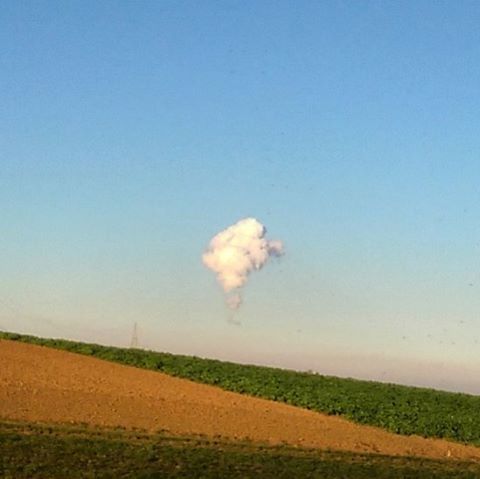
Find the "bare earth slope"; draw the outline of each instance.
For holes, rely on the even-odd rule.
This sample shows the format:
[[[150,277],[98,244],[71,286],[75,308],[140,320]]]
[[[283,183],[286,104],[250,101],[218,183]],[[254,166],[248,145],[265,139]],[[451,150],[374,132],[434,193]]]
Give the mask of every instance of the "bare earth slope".
[[[157,431],[162,429],[180,435],[202,434],[236,439],[245,438],[260,441],[361,452],[375,452],[391,455],[410,455],[437,458],[445,457],[480,460],[480,448],[460,445],[445,441],[395,435],[373,427],[357,425],[341,418],[328,416],[279,403],[245,396],[155,372],[138,369],[71,353],[28,344],[0,340],[0,418],[18,420],[61,423],[86,423],[99,426],[119,426]]]

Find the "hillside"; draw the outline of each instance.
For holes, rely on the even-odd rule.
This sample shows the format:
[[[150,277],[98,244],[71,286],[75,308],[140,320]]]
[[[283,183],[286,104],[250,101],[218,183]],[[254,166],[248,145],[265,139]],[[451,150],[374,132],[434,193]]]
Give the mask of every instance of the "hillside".
[[[331,415],[341,416],[361,424],[377,426],[399,434],[451,439],[459,442],[480,445],[480,397],[476,396],[366,381],[339,378],[257,366],[250,366],[207,359],[156,352],[88,344],[59,339],[47,339],[10,333],[0,333],[0,338],[52,347],[138,367],[221,387],[223,389],[277,401]]]
[[[0,340],[0,419],[48,423],[82,423],[96,426],[123,427],[129,429],[140,428],[152,432],[161,430],[180,435],[202,435],[235,439],[249,438],[254,441],[276,444],[285,443],[307,447],[348,451],[441,458],[480,460],[480,449],[440,440],[399,436],[376,428],[354,424],[341,418],[328,416],[288,405],[242,395],[159,373],[116,364],[94,358],[24,343]]]

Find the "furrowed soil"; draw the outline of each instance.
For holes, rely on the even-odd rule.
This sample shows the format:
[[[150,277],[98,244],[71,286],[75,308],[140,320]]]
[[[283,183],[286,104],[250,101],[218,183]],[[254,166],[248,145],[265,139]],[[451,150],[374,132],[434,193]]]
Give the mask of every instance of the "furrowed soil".
[[[378,453],[393,456],[410,456],[480,461],[480,448],[453,443],[449,441],[397,435],[372,427],[354,424],[341,418],[324,415],[283,404],[224,391],[215,387],[199,384],[160,373],[133,368],[63,351],[23,343],[0,340],[0,419],[46,423],[86,424],[96,426],[138,429],[152,432],[163,431],[178,435],[201,435],[231,439],[249,439],[253,441],[343,451]]]

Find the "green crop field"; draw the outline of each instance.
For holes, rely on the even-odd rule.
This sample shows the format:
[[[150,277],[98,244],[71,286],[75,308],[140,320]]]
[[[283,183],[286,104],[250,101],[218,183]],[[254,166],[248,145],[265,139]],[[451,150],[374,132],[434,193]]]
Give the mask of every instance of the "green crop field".
[[[149,434],[139,431],[112,430],[78,426],[59,426],[9,422],[0,422],[0,477],[7,479],[48,479],[157,478],[194,478],[265,479],[271,478],[350,479],[445,479],[454,477],[460,479],[472,479],[480,477],[480,465],[444,460],[440,461],[412,458],[403,458],[374,455],[319,451],[282,446],[276,447],[245,442],[214,441],[203,438],[170,437],[163,434]]]
[[[20,341],[62,349],[120,363],[162,372],[200,382],[215,385],[228,390],[283,402],[332,415],[340,415],[359,423],[378,426],[399,434],[415,434],[427,437],[445,438],[469,444],[480,445],[480,396],[475,396],[359,380],[345,379],[264,367],[250,366],[193,357],[133,349],[126,349],[54,339],[45,339],[10,333],[0,333],[0,338]]]

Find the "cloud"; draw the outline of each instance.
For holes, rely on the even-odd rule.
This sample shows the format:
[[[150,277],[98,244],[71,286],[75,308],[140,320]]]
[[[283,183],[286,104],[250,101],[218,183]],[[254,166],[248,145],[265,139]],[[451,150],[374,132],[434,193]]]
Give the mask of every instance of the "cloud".
[[[218,281],[226,294],[226,301],[229,307],[234,310],[238,309],[242,302],[241,290],[247,282],[249,274],[255,270],[260,270],[272,256],[277,257],[284,254],[283,242],[276,240],[268,241],[265,236],[267,231],[264,225],[254,218],[249,217],[241,220],[215,235],[211,240],[207,250],[202,256],[203,264],[215,273]]]

